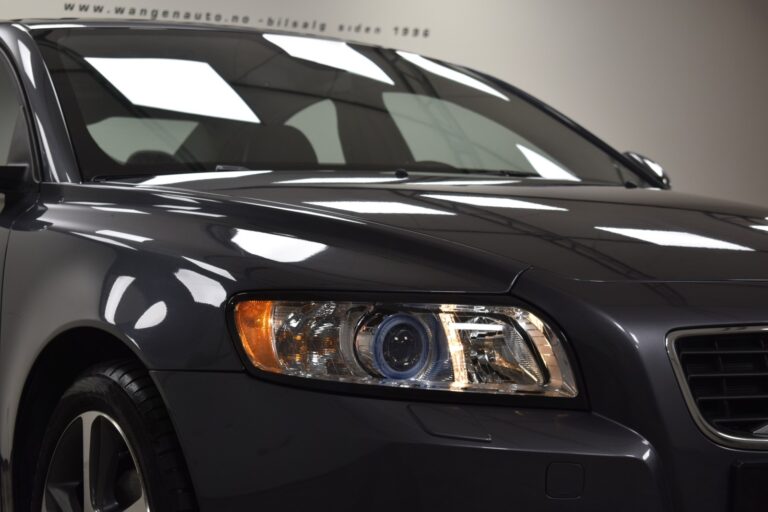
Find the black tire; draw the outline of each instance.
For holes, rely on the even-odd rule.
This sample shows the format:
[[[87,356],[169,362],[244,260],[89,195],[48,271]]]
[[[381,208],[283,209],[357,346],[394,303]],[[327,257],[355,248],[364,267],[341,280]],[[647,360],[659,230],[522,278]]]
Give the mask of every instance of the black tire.
[[[139,470],[146,501],[151,511],[168,512],[191,512],[197,509],[192,486],[176,435],[161,398],[146,370],[133,361],[116,361],[94,367],[85,372],[64,394],[54,412],[47,428],[35,471],[31,510],[37,512],[43,510],[49,467],[60,439],[72,423],[83,414],[96,412],[106,415],[118,425]]]

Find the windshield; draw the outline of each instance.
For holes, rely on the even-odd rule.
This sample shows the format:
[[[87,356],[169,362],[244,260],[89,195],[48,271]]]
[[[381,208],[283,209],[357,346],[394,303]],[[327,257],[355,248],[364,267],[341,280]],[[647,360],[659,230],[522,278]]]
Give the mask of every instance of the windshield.
[[[446,172],[499,172],[537,179],[563,182],[644,183],[610,155],[531,103],[467,70],[414,54],[303,36],[218,30],[99,28],[63,28],[35,32],[56,87],[84,179],[217,170],[225,165],[256,169],[425,169]]]

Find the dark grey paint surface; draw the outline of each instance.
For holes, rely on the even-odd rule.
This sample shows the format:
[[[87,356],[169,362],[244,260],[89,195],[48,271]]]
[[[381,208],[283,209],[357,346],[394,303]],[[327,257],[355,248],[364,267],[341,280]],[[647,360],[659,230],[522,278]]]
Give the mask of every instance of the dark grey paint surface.
[[[119,182],[96,184],[69,183],[76,169],[56,102],[36,52],[31,52],[35,83],[20,72],[36,117],[43,183],[37,192],[5,211],[4,230],[13,224],[7,247],[0,328],[0,446],[3,510],[10,510],[10,471],[16,411],[28,371],[49,341],[75,326],[94,326],[122,340],[152,372],[175,422],[203,511],[246,510],[257,507],[353,510],[365,504],[371,510],[498,508],[498,504],[524,510],[726,510],[729,469],[739,461],[768,461],[763,453],[724,449],[699,433],[683,402],[663,343],[668,332],[685,327],[768,323],[768,233],[750,227],[765,223],[768,210],[707,201],[668,191],[569,186],[489,185],[435,185],[417,174],[400,183],[363,186],[277,183],[304,178],[351,177],[354,173],[277,172],[160,185]],[[236,292],[291,291],[364,292],[374,297],[393,292],[439,293],[460,302],[466,297],[525,301],[548,313],[566,334],[583,380],[589,410],[547,410],[514,406],[434,405],[448,416],[457,408],[473,417],[490,442],[431,436],[408,409],[411,400],[389,400],[320,392],[264,382],[245,373],[228,331],[223,308]],[[743,250],[661,246],[595,228],[606,227],[686,232],[740,246]],[[583,498],[571,500],[548,499],[544,486],[547,468],[558,461],[584,467]],[[335,201],[397,202],[447,213],[442,215],[356,213],[314,203]],[[467,205],[465,196],[522,201],[551,209]],[[0,37],[18,61],[18,42],[32,43],[22,28],[1,27]],[[233,241],[238,232],[256,233],[246,247]],[[286,251],[269,249],[276,236],[288,239]]]

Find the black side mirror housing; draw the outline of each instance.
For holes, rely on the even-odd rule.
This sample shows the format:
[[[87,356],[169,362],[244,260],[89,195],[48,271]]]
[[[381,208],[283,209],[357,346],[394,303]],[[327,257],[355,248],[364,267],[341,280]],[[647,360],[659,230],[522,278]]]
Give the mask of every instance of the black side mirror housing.
[[[655,161],[638,153],[629,151],[623,154],[638,166],[655,177],[662,182],[663,188],[667,189],[671,188],[669,176],[661,165]]]
[[[8,164],[4,165],[0,165],[0,193],[9,194],[15,194],[26,190],[31,187],[34,182],[32,175],[32,170],[30,165],[26,164]]]

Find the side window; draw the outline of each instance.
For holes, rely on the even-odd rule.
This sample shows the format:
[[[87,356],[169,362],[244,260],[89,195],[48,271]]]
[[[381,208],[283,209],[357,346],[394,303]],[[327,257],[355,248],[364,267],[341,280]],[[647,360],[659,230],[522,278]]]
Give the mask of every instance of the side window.
[[[0,165],[4,165],[16,163],[30,163],[31,155],[26,118],[23,106],[23,102],[15,74],[6,57],[0,51]]]
[[[332,100],[322,100],[305,108],[292,116],[285,124],[300,130],[309,141],[315,152],[318,162],[322,164],[344,164],[345,160],[339,133],[337,111]]]

